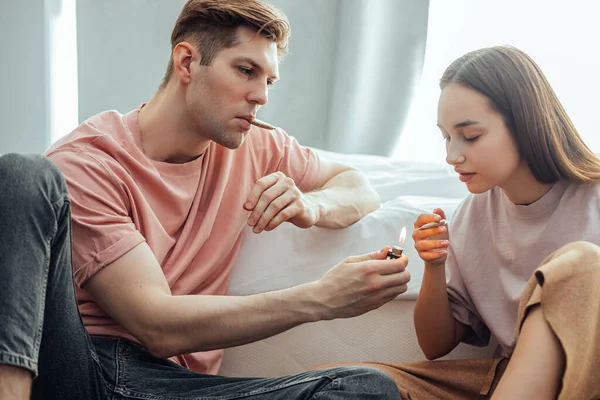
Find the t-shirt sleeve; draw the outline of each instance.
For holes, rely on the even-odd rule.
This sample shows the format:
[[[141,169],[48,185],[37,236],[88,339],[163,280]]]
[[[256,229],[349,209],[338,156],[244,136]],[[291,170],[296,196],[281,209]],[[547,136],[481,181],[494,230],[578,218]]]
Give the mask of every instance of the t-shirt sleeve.
[[[462,341],[469,344],[477,346],[486,346],[489,342],[491,333],[488,327],[482,320],[477,312],[466,286],[460,268],[453,246],[463,246],[460,242],[460,232],[461,226],[464,221],[460,211],[465,207],[459,207],[455,215],[453,216],[452,221],[460,221],[456,225],[451,221],[449,231],[453,245],[449,246],[446,264],[447,290],[449,302],[455,319],[469,327]]]
[[[315,189],[320,166],[319,158],[316,152],[307,147],[300,145],[294,137],[288,135],[284,130],[279,128],[270,131],[266,130],[262,130],[261,135],[261,139],[253,145],[254,157],[258,164],[263,166],[262,171],[259,171],[260,177],[265,176],[278,171],[293,179],[299,189],[303,192],[308,192]]]
[[[91,277],[100,270],[118,259],[145,240],[134,224],[131,218],[129,198],[124,184],[102,163],[86,153],[75,151],[64,151],[50,154],[49,158],[61,169],[67,182],[71,204],[72,232],[73,243],[72,258],[75,283],[80,287]]]

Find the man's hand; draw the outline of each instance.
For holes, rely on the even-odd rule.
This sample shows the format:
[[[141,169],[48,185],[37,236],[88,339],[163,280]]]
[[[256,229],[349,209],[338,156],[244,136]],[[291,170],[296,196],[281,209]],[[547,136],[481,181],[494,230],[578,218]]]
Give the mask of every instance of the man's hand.
[[[412,235],[414,241],[414,245],[416,250],[427,266],[439,267],[445,264],[447,257],[447,248],[450,246],[447,226],[440,226],[428,229],[418,229],[424,225],[431,222],[438,222],[442,219],[446,219],[443,209],[436,208],[433,214],[420,214],[414,224],[415,229]]]
[[[320,206],[307,195],[303,194],[296,186],[294,181],[280,172],[276,172],[259,179],[254,186],[244,205],[244,209],[252,211],[248,219],[248,225],[253,227],[253,233],[259,233],[264,230],[269,231],[274,229],[282,223],[287,221],[301,228],[307,228],[313,226],[320,219]]]
[[[410,278],[410,273],[405,270],[408,260],[405,255],[398,259],[386,260],[388,248],[364,255],[349,257],[326,273],[317,283],[319,287],[316,295],[320,304],[325,308],[321,319],[345,318],[357,316],[378,308],[405,292]]]

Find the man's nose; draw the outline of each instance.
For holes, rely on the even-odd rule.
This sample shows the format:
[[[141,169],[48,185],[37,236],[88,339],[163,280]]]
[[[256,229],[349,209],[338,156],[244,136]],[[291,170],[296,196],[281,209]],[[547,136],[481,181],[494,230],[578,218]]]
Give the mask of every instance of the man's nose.
[[[258,86],[252,90],[249,94],[248,99],[249,101],[259,105],[260,106],[267,104],[268,100],[268,87],[266,83],[259,86]]]

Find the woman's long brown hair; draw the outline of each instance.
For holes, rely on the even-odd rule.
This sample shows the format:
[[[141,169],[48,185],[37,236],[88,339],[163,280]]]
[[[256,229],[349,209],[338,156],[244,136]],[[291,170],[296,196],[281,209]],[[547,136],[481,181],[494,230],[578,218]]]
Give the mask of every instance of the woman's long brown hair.
[[[537,180],[542,183],[551,183],[563,179],[575,182],[600,182],[600,159],[586,146],[538,65],[526,54],[520,50],[509,46],[496,46],[470,52],[456,60],[446,69],[440,81],[441,89],[452,83],[461,84],[482,94],[488,98],[492,107],[503,116],[504,121],[512,135],[521,157],[525,161]]]

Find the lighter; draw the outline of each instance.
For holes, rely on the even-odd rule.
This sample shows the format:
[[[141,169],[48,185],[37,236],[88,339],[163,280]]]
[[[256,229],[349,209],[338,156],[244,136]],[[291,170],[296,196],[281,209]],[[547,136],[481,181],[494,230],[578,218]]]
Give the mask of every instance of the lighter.
[[[399,246],[392,246],[388,251],[386,258],[387,259],[397,259],[401,257],[403,253],[403,248]],[[399,241],[400,244],[403,244],[404,241],[406,236],[406,227],[403,227],[400,234]]]

